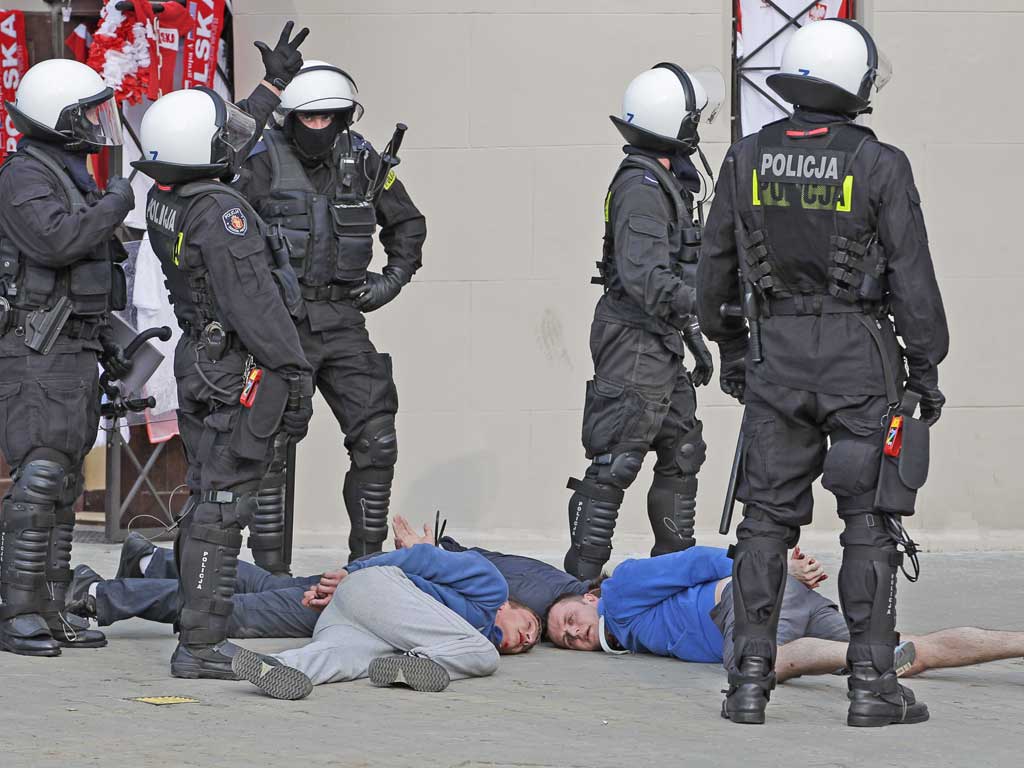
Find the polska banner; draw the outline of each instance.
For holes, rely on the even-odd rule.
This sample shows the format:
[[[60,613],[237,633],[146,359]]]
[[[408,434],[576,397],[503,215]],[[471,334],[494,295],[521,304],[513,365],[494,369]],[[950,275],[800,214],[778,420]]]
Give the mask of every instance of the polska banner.
[[[4,159],[7,153],[15,150],[20,136],[5,108],[4,101],[15,101],[16,93],[22,77],[28,68],[28,54],[26,44],[24,14],[20,11],[8,11],[0,10],[0,50],[2,74],[2,98],[0,98],[0,162]]]
[[[186,40],[184,54],[183,88],[190,88],[199,85],[214,88],[220,38],[224,24],[225,0],[188,0],[188,12],[196,25]]]

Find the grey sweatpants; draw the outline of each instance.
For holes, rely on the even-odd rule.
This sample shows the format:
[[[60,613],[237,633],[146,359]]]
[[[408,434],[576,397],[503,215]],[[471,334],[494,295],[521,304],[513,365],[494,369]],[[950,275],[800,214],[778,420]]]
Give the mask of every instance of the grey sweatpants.
[[[343,580],[330,603],[320,616],[309,644],[274,655],[283,663],[300,670],[315,684],[349,681],[367,677],[369,663],[377,656],[406,653],[431,659],[446,669],[452,679],[489,676],[498,668],[498,653],[494,645],[463,618],[416,587],[399,568],[392,566],[371,566],[357,571]]]

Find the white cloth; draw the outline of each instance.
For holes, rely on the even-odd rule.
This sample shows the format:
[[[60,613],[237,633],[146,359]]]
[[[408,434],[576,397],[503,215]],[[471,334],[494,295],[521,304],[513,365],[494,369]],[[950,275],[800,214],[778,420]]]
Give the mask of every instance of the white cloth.
[[[138,328],[144,329],[166,325],[172,329],[171,339],[165,342],[155,339],[151,341],[164,356],[163,362],[146,384],[146,393],[156,398],[157,406],[148,416],[149,421],[175,420],[174,412],[178,406],[176,385],[173,370],[174,350],[181,333],[172,309],[164,282],[164,277],[159,260],[152,248],[147,233],[141,242],[138,252],[132,302],[138,310]]]
[[[739,0],[740,7],[739,28],[737,32],[737,56],[742,57],[745,51],[753,51],[788,22],[775,8],[762,0]],[[740,100],[742,134],[747,135],[759,131],[763,125],[781,119],[786,114],[747,82],[741,82]],[[797,21],[802,25],[827,18],[845,18],[849,16],[849,0],[820,0],[811,4],[811,0],[774,0],[775,4],[792,17],[811,6],[807,12],[800,15]],[[779,67],[786,44],[796,28],[791,25],[743,65],[745,68]],[[745,72],[744,76],[781,103],[785,103],[765,84],[772,70]]]

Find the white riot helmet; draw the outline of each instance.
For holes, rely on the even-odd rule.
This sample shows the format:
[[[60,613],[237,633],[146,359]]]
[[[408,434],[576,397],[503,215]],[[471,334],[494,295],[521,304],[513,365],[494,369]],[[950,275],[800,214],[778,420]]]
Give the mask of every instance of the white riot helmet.
[[[256,133],[255,119],[208,88],[198,87],[187,90],[175,91],[161,97],[149,107],[142,119],[140,137],[144,159],[132,162],[132,166],[159,182],[171,184],[200,179],[220,178],[236,171],[247,155]]]
[[[122,142],[121,124],[112,89],[108,87],[97,72],[83,63],[65,59],[53,59],[37,63],[26,72],[17,90],[14,102],[6,102],[6,107],[18,131],[32,138],[60,143],[70,150],[108,146],[120,146]]]
[[[784,50],[780,71],[767,77],[767,84],[787,102],[810,109],[851,114],[859,114],[869,110],[872,88],[879,92],[891,78],[892,70],[889,61],[876,45],[870,34],[859,23],[844,19],[828,19],[806,24],[793,34]]]
[[[363,113],[363,107],[357,100],[358,90],[353,78],[343,70],[326,62],[315,60],[307,60],[299,72],[282,92],[280,104],[276,111],[281,124],[292,112],[305,112],[319,114],[350,112],[346,125],[350,125],[358,121]]]
[[[698,126],[702,123],[711,123],[717,115],[724,100],[725,90],[724,79],[719,71],[711,67],[689,73],[674,63],[662,62],[633,79],[627,87],[623,99],[622,116],[610,118],[627,142],[632,145],[656,151],[693,153],[699,141]]]

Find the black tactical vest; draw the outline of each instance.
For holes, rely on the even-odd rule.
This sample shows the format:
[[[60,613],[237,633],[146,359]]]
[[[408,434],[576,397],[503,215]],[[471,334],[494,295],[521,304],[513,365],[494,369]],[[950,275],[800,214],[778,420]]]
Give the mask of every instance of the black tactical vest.
[[[146,215],[151,244],[160,261],[173,309],[183,329],[196,334],[216,318],[227,331],[234,330],[221,318],[217,317],[212,289],[208,280],[208,270],[202,259],[195,257],[199,250],[189,251],[187,237],[190,222],[189,212],[193,205],[206,195],[216,193],[234,198],[263,237],[267,239],[267,227],[244,197],[231,186],[208,181],[200,181],[171,187],[154,184],[147,199]],[[301,310],[301,297],[295,276],[288,264],[286,254],[272,251],[273,261],[270,266],[285,303],[294,316]]]
[[[765,126],[758,135],[753,169],[739,170],[738,189],[741,197],[749,193],[757,228],[749,233],[746,245],[747,275],[768,298],[767,311],[775,298],[798,304],[797,314],[844,311],[843,304],[873,312],[885,300],[885,255],[877,240],[875,214],[870,205],[868,167],[856,162],[863,145],[875,136],[869,129],[847,122],[809,126],[786,119]]]
[[[695,287],[701,240],[701,228],[692,218],[692,198],[683,199],[674,176],[657,161],[642,155],[628,155],[622,162],[611,183],[604,202],[605,232],[603,242],[603,260],[597,263],[600,275],[591,279],[592,283],[604,285],[605,292],[620,297],[626,294],[618,278],[615,260],[614,228],[610,215],[613,195],[620,190],[630,176],[626,171],[639,169],[656,179],[661,190],[668,200],[671,213],[668,233],[670,260],[673,272],[683,279],[687,286]]]
[[[111,310],[123,310],[127,302],[127,284],[121,263],[128,257],[120,241],[114,238],[102,244],[67,267],[54,268],[35,262],[27,253],[22,253],[12,239],[0,233],[0,297],[4,298],[13,306],[24,310],[49,309],[65,296],[71,300],[74,316],[99,317]],[[58,161],[37,147],[25,146],[9,158],[0,169],[2,173],[22,163],[36,162],[43,165],[56,181],[56,194],[62,194],[69,209],[74,211],[87,207],[87,201],[68,173]]]
[[[345,167],[337,173],[337,181],[333,195],[320,195],[311,183],[297,154],[281,130],[269,130],[262,135],[271,160],[272,174],[270,194],[261,205],[260,214],[267,223],[272,238],[281,238],[287,245],[290,263],[301,283],[310,286],[363,282],[373,254],[373,238],[376,228],[376,213],[373,203],[365,200],[366,170],[365,165],[367,149],[354,141],[353,157],[343,158]]]

